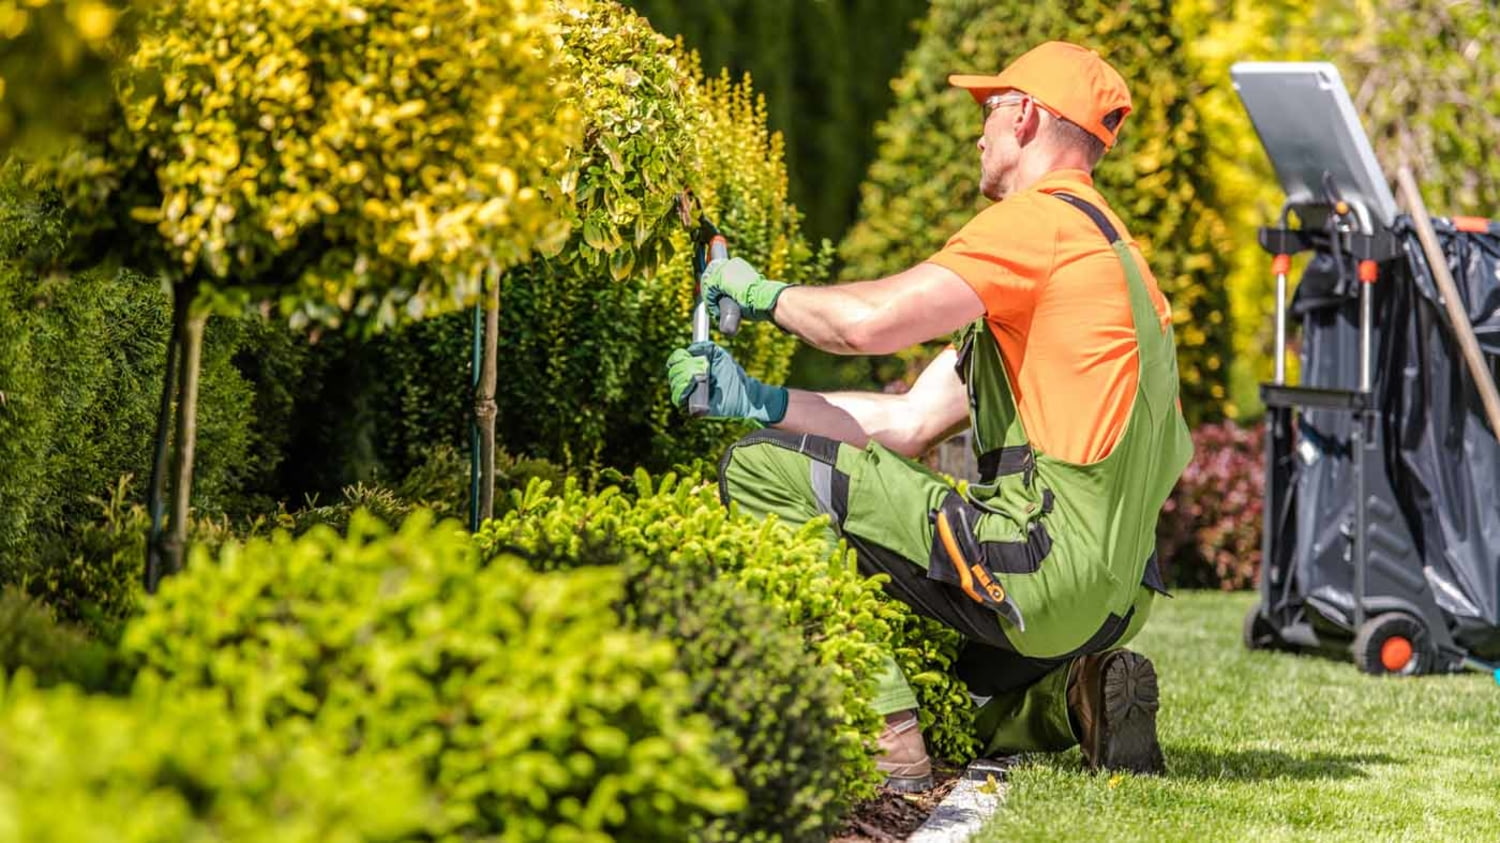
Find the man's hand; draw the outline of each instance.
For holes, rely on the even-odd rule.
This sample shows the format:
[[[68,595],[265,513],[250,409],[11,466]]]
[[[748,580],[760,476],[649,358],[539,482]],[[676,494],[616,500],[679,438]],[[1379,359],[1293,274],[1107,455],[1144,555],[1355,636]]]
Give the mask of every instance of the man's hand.
[[[786,413],[788,394],[784,387],[768,386],[749,376],[727,351],[712,342],[701,342],[673,352],[668,361],[669,390],[677,406],[685,406],[694,385],[694,375],[705,374],[709,377],[710,391],[708,418],[745,418],[769,425],[779,423]]]
[[[744,318],[752,320],[770,320],[779,296],[790,284],[765,279],[747,260],[737,258],[715,261],[707,267],[703,279],[703,293],[711,316],[717,321],[719,314],[718,302],[723,296],[728,296],[740,304]]]

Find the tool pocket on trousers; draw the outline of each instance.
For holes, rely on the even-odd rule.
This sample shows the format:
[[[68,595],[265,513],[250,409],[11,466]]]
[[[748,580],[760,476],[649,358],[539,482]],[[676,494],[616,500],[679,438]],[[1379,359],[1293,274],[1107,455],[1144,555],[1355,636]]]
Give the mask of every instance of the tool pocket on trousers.
[[[1038,571],[1051,550],[1052,540],[1041,517],[1021,524],[1001,513],[984,511],[952,491],[929,516],[934,528],[928,567],[929,578],[958,587],[970,598],[995,611],[1020,629],[1025,629],[1022,611],[996,575],[1029,574]]]

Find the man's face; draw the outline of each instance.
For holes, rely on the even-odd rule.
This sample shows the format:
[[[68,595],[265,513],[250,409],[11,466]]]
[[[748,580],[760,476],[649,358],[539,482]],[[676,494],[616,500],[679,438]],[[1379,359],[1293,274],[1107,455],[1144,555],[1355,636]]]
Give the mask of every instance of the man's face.
[[[1010,178],[1020,160],[1020,146],[1017,139],[1018,122],[1028,98],[1016,90],[990,95],[983,104],[984,118],[982,132],[977,144],[981,154],[980,163],[981,169],[980,188],[982,195],[997,202],[1009,193]]]

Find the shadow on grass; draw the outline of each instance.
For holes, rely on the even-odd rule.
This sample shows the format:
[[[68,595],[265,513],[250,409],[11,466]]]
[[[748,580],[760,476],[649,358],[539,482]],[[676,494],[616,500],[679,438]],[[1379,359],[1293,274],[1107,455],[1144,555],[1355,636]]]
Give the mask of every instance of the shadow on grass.
[[[1320,780],[1335,780],[1367,777],[1366,766],[1402,763],[1402,759],[1382,753],[1357,753],[1315,752],[1304,754],[1291,754],[1275,750],[1225,750],[1198,746],[1182,747],[1167,746],[1168,778],[1225,781]]]

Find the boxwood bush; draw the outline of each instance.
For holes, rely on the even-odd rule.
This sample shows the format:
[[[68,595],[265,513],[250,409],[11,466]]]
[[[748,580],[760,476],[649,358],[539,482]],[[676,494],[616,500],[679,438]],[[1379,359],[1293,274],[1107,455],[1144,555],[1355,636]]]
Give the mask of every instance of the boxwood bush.
[[[828,584],[827,550],[819,539],[734,518],[692,486],[667,475],[653,490],[641,474],[644,502],[615,490],[587,497],[571,482],[560,497],[542,497],[539,482],[508,517],[488,524],[475,541],[488,554],[500,549],[523,549],[538,569],[620,564],[627,578],[618,611],[629,622],[672,640],[678,647],[678,664],[691,679],[698,708],[718,726],[720,754],[749,799],[746,810],[694,835],[698,839],[824,839],[834,832],[852,797],[869,792],[870,764],[867,737],[876,724],[833,667],[867,662],[877,653],[873,643],[884,634],[872,597],[843,572]],[[786,582],[747,589],[740,580],[749,570],[773,563],[769,550],[786,551]],[[857,610],[843,624],[811,603],[820,591],[824,602],[864,604],[865,622],[859,624]],[[857,637],[854,644],[840,638],[841,651],[821,654],[815,642],[836,633],[835,623]],[[849,728],[850,705],[859,706],[859,729]],[[799,610],[802,620],[792,624],[787,612]]]
[[[225,546],[216,559],[197,548],[186,571],[168,580],[125,634],[124,649],[171,689],[222,688],[236,722],[249,731],[301,722],[345,750],[394,755],[417,766],[439,808],[422,829],[423,835],[499,836],[511,839],[679,839],[714,815],[743,808],[743,796],[711,754],[711,725],[691,712],[689,680],[673,667],[676,655],[670,644],[621,627],[613,608],[620,598],[621,574],[612,569],[537,574],[516,557],[500,554],[481,567],[469,536],[451,521],[435,527],[430,514],[414,513],[394,532],[368,513],[356,511],[343,538],[328,527]]]
[[[0,839],[34,841],[121,840],[142,841],[193,840],[336,841],[408,839],[422,829],[422,816],[429,810],[418,775],[396,758],[336,752],[314,735],[289,733],[246,734],[234,726],[221,701],[212,693],[167,693],[147,683],[128,699],[84,695],[73,685],[39,691],[28,672],[0,681]]]
[[[572,479],[554,494],[545,483],[535,482],[523,493],[512,493],[511,513],[484,526],[475,538],[482,548],[560,546],[576,557],[586,541],[604,539],[643,556],[649,569],[669,571],[691,583],[704,570],[776,608],[820,662],[834,673],[843,690],[838,741],[844,770],[841,792],[854,798],[869,793],[874,745],[883,723],[869,706],[874,673],[884,655],[893,654],[916,689],[930,748],[939,755],[963,762],[973,757],[972,704],[961,682],[951,672],[960,639],[955,632],[921,618],[880,591],[880,580],[859,575],[853,554],[829,546],[826,527],[820,520],[795,529],[771,519],[762,523],[721,506],[715,486],[691,475],[680,480],[671,473],[656,479],[639,470],[631,479],[591,495]]]

